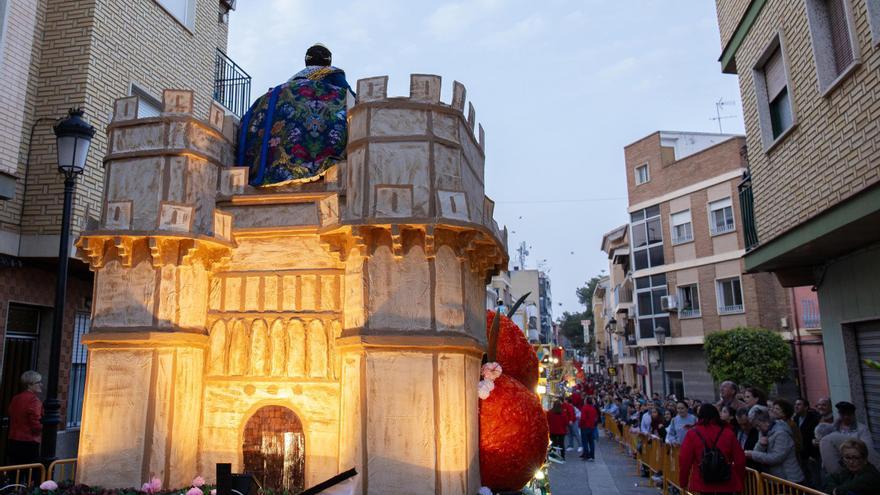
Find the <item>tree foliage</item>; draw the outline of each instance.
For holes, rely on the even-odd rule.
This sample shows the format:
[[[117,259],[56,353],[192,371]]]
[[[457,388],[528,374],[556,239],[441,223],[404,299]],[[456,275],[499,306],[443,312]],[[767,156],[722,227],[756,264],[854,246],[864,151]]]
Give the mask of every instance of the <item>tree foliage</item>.
[[[739,327],[731,330],[712,333],[706,336],[704,346],[708,370],[715,381],[730,380],[740,384],[756,385],[766,390],[773,384],[782,381],[787,377],[791,358],[791,348],[777,332],[764,329]]]
[[[588,281],[586,286],[580,287],[576,289],[576,293],[579,303],[587,307],[587,311],[592,318],[592,299],[594,291],[600,280],[600,276],[594,276]]]
[[[566,337],[574,349],[583,349],[585,345],[584,339],[583,328],[581,324],[581,320],[586,319],[585,313],[578,312],[572,313],[565,311],[562,316],[558,321],[560,328],[560,333]]]
[[[566,311],[558,320],[560,327],[560,333],[566,337],[574,348],[584,350],[590,354],[595,346],[593,339],[587,342],[584,341],[584,332],[581,323],[582,320],[593,320],[592,301],[593,293],[601,277],[597,276],[591,278],[585,286],[576,289],[576,293],[579,303],[586,307],[585,311],[581,312],[570,313]]]

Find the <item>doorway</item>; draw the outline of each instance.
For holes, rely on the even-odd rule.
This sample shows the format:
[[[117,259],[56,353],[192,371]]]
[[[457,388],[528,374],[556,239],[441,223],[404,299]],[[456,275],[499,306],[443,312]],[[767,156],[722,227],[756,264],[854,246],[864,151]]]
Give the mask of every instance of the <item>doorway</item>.
[[[305,439],[301,421],[293,411],[281,406],[265,406],[256,411],[246,423],[242,448],[245,472],[252,474],[264,489],[289,492],[295,494],[303,491],[305,483]]]

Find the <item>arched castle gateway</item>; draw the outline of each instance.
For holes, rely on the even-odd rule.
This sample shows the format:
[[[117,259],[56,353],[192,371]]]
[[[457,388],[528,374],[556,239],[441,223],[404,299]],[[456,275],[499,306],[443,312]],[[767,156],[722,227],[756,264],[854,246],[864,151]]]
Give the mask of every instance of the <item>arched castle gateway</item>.
[[[493,219],[493,204],[483,193],[484,152],[482,127],[476,134],[473,105],[464,116],[465,88],[455,82],[452,104],[440,103],[440,76],[412,75],[410,97],[387,98],[387,76],[358,81],[359,102],[350,112],[348,158],[316,182],[267,191],[246,187],[247,169],[232,166],[236,125],[215,103],[206,122],[192,117],[192,91],[167,90],[163,95],[164,111],[160,117],[137,119],[137,98],[118,99],[109,131],[104,217],[99,229],[84,233],[77,246],[96,274],[92,329],[86,340],[90,354],[81,433],[78,482],[111,487],[135,486],[155,474],[169,487],[185,487],[196,473],[212,479],[216,462],[231,462],[239,472],[260,455],[288,456],[277,441],[299,442],[303,458],[299,475],[294,454],[281,464],[306,487],[356,466],[362,493],[475,493],[479,487],[477,382],[485,338],[485,280],[507,264],[506,236]],[[278,433],[255,438],[254,430]]]

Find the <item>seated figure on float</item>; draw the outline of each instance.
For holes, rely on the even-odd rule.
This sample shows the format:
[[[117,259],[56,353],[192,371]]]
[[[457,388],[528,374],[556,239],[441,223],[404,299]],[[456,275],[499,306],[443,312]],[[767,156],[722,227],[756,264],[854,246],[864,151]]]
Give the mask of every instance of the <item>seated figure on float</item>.
[[[242,119],[237,158],[238,166],[249,166],[249,181],[252,186],[277,186],[300,182],[306,182],[319,179],[329,167],[345,158],[347,143],[347,95],[354,94],[345,78],[344,70],[331,66],[331,51],[322,45],[316,44],[307,50],[305,59],[306,67],[286,82],[269,90],[266,94],[256,100]]]

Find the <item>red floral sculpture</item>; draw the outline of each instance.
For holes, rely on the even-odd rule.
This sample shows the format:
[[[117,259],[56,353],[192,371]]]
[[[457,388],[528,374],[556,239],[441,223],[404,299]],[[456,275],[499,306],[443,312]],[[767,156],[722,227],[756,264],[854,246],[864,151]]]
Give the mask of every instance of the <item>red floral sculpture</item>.
[[[549,430],[545,413],[538,398],[532,390],[528,389],[516,380],[507,375],[507,369],[504,367],[503,374],[494,379],[494,385],[486,398],[480,401],[480,471],[482,484],[495,492],[519,490],[530,480],[545,461],[549,442]]]
[[[522,331],[514,322],[502,314],[501,319],[497,345],[497,355],[496,360],[502,367],[505,374],[518,380],[530,391],[534,393],[538,382],[539,372],[538,357]],[[487,315],[487,334],[495,316],[495,312],[488,310]]]

